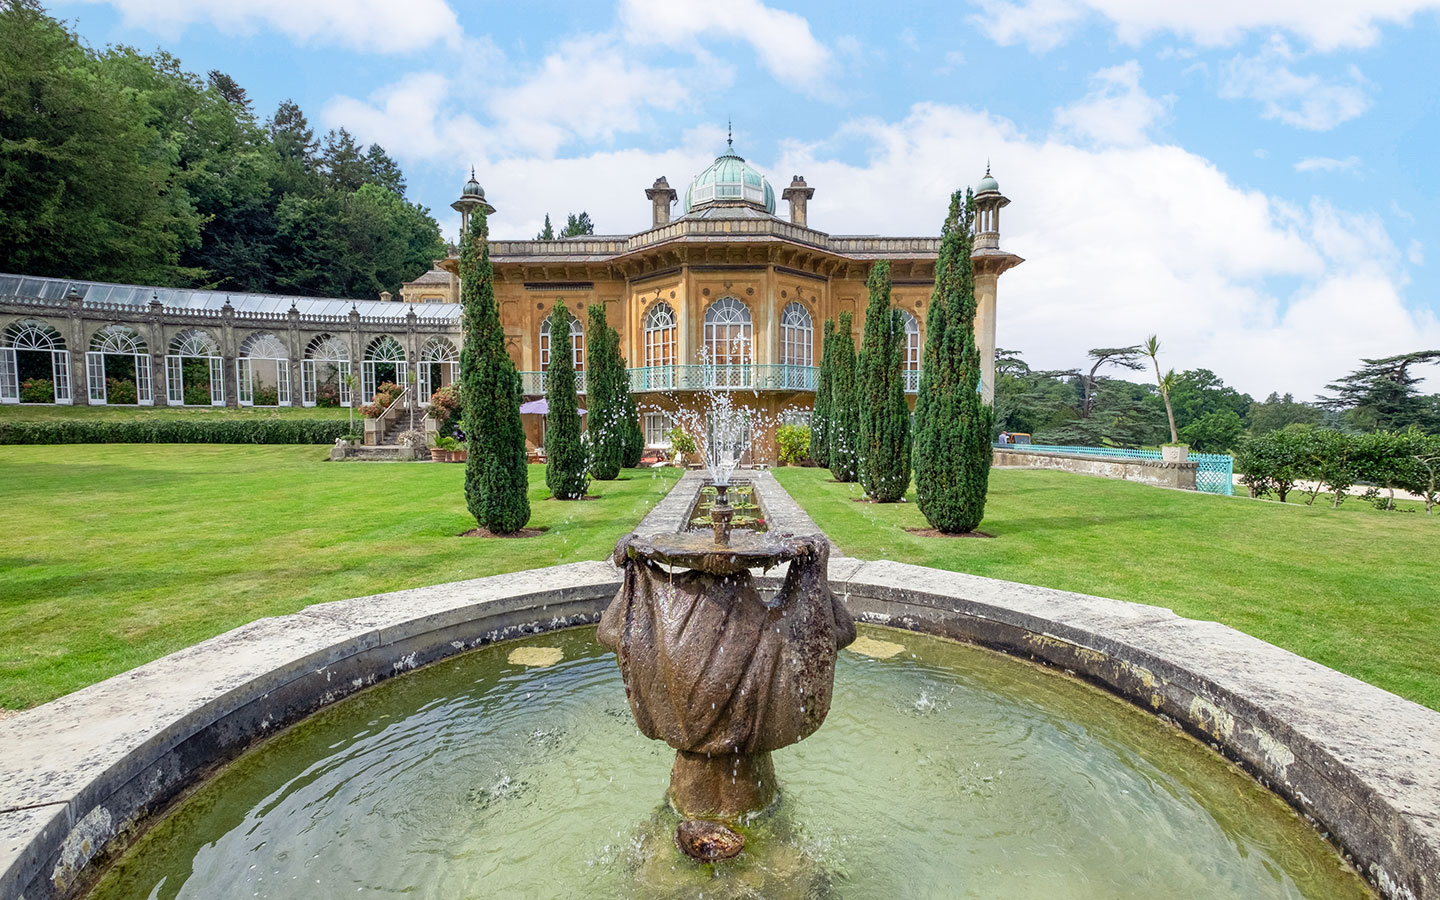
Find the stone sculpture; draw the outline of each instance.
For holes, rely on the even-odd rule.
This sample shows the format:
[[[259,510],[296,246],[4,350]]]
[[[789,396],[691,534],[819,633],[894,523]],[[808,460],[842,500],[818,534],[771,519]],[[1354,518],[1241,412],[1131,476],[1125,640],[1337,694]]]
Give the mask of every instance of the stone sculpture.
[[[632,713],[641,732],[677,749],[668,795],[670,803],[683,818],[734,822],[774,805],[779,795],[770,752],[802,740],[821,726],[830,707],[836,652],[856,639],[854,621],[828,587],[828,543],[823,536],[738,536],[723,546],[704,533],[642,537],[631,534],[617,544],[613,561],[624,568],[623,586],[600,619],[599,642],[617,653]],[[770,602],[761,598],[749,569],[790,564],[779,593]]]

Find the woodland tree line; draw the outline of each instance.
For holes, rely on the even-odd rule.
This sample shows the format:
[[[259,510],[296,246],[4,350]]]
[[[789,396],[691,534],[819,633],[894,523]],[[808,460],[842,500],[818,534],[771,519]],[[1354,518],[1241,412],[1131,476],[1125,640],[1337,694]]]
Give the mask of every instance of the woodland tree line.
[[[342,297],[374,297],[420,275],[447,249],[428,209],[407,199],[403,171],[378,143],[363,147],[343,127],[318,137],[301,109],[288,99],[262,120],[242,87],[220,70],[202,76],[186,71],[177,58],[161,50],[147,55],[132,47],[91,48],[34,0],[0,0],[0,271],[150,285]]]
[[[1225,452],[1235,449],[1244,437],[1263,435],[1294,425],[1314,426],[1346,433],[1399,432],[1412,428],[1440,435],[1440,394],[1420,390],[1424,366],[1440,363],[1440,351],[1420,351],[1386,358],[1362,360],[1359,368],[1328,385],[1325,394],[1308,403],[1275,391],[1260,401],[1227,385],[1213,371],[1201,368],[1175,373],[1169,392],[1180,440],[1199,452]],[[1033,370],[1016,351],[998,350],[996,365],[996,430],[1031,434],[1035,443],[1068,445],[1136,447],[1157,445],[1170,438],[1163,398],[1155,382],[1118,377],[1121,373],[1144,370],[1146,355],[1141,346],[1090,349],[1083,367],[1064,370]]]

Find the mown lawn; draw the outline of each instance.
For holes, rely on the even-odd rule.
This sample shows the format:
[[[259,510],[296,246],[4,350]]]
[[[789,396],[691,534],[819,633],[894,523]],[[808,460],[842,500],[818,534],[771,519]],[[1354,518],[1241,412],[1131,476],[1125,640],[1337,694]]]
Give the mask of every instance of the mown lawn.
[[[852,502],[861,492],[857,485],[835,484],[824,469],[777,468],[777,479],[847,554],[864,559],[882,558],[1167,607],[1186,617],[1220,622],[1435,709],[1440,709],[1440,517],[1411,512],[1380,512],[1356,497],[1331,510],[1325,497],[1313,507],[1189,493],[1058,472],[994,469],[982,531],[995,535],[994,540],[920,537],[904,530],[926,526],[911,493],[906,504],[882,505]]]
[[[197,407],[81,405],[0,404],[0,422],[18,422],[72,420],[107,421],[126,421],[149,418],[180,419],[193,421],[222,420],[235,418],[246,419],[298,418],[307,419],[346,419],[350,410],[343,408],[300,407]],[[358,431],[362,417],[357,413],[355,417]]]
[[[462,465],[324,462],[327,448],[305,446],[134,445],[0,446],[0,503],[7,524],[0,552],[0,707],[25,709],[260,617],[292,612],[312,603],[600,557],[674,484],[678,469],[624,471],[618,481],[592,485],[597,501],[569,503],[547,500],[543,466],[530,467],[532,525],[549,528],[541,537],[502,540],[455,537],[475,524],[464,509]]]

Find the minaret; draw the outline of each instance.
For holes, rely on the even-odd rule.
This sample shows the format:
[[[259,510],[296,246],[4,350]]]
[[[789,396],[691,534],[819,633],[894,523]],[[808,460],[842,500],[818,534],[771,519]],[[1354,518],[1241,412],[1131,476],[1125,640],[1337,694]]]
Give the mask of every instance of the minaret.
[[[994,403],[997,295],[998,279],[1002,273],[1025,260],[999,248],[999,210],[1010,202],[1001,192],[987,162],[986,173],[978,185],[974,196],[975,216],[972,260],[974,267],[976,302],[975,336],[982,367],[982,394],[987,403]]]
[[[475,208],[482,208],[487,216],[495,213],[495,208],[486,201],[484,190],[476,179],[473,165],[470,176],[463,188],[461,197],[451,204],[451,208],[455,210],[461,214],[461,234],[462,240],[468,228],[469,217]]]

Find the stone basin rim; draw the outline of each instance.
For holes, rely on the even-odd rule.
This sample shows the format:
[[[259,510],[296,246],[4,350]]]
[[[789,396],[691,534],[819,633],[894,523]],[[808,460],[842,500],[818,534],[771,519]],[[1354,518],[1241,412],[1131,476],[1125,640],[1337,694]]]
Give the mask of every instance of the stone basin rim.
[[[595,622],[620,585],[620,572],[608,562],[579,563],[310,606],[298,613],[254,622],[0,722],[0,900],[58,900],[82,896],[100,866],[206,773],[272,733],[372,684],[492,642]],[[856,619],[974,643],[1080,676],[1188,730],[1240,765],[1315,823],[1358,867],[1386,900],[1440,900],[1440,714],[1217,623],[1183,619],[1167,609],[903,564],[831,556],[830,583]],[[793,503],[767,472],[752,477],[773,508]],[[690,503],[676,489],[667,500],[679,516]],[[779,585],[778,574],[757,578],[761,590]]]

